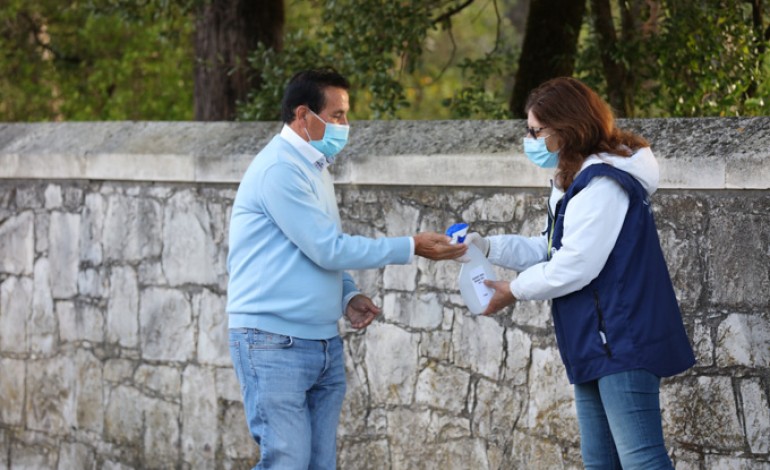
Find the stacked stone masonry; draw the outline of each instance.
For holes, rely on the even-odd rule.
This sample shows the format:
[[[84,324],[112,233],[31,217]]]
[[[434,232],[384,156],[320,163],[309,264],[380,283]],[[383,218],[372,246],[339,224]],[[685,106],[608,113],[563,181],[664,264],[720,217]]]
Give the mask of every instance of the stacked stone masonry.
[[[238,384],[230,364],[225,316],[227,235],[230,210],[242,171],[259,148],[280,128],[275,124],[87,123],[0,125],[0,469],[245,469],[253,466],[259,455],[245,424]],[[457,292],[458,264],[420,259],[410,265],[354,272],[360,288],[384,308],[381,318],[362,332],[339,322],[345,343],[348,390],[338,434],[338,466],[342,469],[582,469],[574,401],[555,343],[548,302],[523,302],[493,317],[471,317]],[[660,190],[653,199],[658,229],[698,364],[685,374],[662,380],[661,401],[668,448],[677,469],[770,469],[770,118],[623,121],[652,141],[664,172]],[[374,122],[355,125],[352,142],[335,170],[340,211],[346,232],[373,237],[404,235],[466,221],[483,234],[539,234],[544,222],[548,175],[529,172],[518,147],[523,121],[487,122]],[[498,268],[498,275],[509,279],[516,274]]]

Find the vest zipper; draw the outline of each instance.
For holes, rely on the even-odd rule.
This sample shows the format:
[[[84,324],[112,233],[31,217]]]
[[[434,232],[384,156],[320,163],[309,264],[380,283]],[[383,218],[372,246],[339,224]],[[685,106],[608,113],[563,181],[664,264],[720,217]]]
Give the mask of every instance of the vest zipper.
[[[598,316],[599,323],[599,327],[598,331],[604,348],[608,357],[612,358],[612,353],[606,337],[606,326],[604,320],[603,313],[600,306],[598,291],[594,290],[594,297],[595,305]]]

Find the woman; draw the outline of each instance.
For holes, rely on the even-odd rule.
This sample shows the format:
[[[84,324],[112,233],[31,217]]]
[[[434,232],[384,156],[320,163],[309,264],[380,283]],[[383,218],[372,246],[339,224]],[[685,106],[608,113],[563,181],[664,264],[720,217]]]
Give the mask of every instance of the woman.
[[[616,128],[611,108],[592,90],[574,78],[558,78],[546,82],[531,93],[526,104],[528,134],[524,139],[525,154],[538,166],[555,169],[555,182],[549,201],[548,224],[543,236],[528,238],[512,234],[483,238],[476,234],[468,235],[466,243],[475,243],[493,264],[521,272],[514,281],[486,282],[496,290],[485,314],[491,314],[519,300],[551,300],[558,347],[574,390],[581,437],[581,451],[586,469],[642,469],[673,468],[664,444],[659,401],[660,378],[681,373],[695,362],[657,235],[649,198],[657,187],[659,176],[657,164],[647,142],[641,137]]]

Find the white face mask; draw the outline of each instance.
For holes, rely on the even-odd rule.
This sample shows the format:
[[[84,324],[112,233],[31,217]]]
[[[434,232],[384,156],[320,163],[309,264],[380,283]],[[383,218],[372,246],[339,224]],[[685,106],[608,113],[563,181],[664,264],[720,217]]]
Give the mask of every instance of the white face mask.
[[[310,144],[324,155],[329,164],[333,163],[337,154],[344,148],[348,140],[350,126],[326,122],[314,112],[308,108],[309,111],[318,119],[325,124],[324,137],[320,140],[312,140],[306,128],[306,132]]]

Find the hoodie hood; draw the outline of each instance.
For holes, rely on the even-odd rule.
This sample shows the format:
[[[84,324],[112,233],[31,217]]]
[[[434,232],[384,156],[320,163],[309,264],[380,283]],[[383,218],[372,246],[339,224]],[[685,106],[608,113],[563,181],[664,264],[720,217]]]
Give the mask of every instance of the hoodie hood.
[[[607,163],[618,169],[626,172],[632,175],[642,186],[649,195],[652,195],[658,188],[660,174],[656,158],[649,147],[644,147],[639,149],[629,157],[619,156],[607,153],[602,153],[589,156],[584,163],[581,170],[593,164],[602,163]]]

